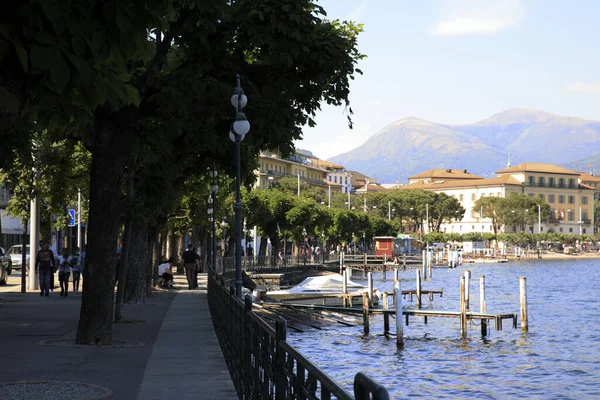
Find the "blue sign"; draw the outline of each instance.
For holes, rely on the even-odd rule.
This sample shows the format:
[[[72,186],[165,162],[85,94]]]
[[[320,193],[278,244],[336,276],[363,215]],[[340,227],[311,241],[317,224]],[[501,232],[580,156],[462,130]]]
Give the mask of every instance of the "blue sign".
[[[69,209],[68,211],[70,219],[68,227],[72,227],[76,226],[75,215],[76,217],[76,210],[74,209]]]

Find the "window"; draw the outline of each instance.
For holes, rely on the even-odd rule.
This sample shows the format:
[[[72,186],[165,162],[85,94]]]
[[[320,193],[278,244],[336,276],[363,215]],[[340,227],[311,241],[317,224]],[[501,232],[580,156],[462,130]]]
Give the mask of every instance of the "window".
[[[462,201],[464,200],[464,195],[462,194],[459,195],[459,200]]]
[[[559,203],[563,204],[565,201],[565,196],[563,195],[559,195],[558,198],[558,203]]]
[[[559,229],[560,232],[563,232],[563,228],[561,226]]]
[[[548,202],[550,203],[554,203],[555,201],[555,195],[553,194],[549,194],[548,197]]]
[[[501,197],[501,193],[499,191],[496,195],[496,197]]]
[[[528,197],[533,197],[536,195],[533,193],[528,193]]]
[[[569,232],[572,233],[573,232],[573,228],[569,228]]]
[[[570,196],[572,195],[568,196],[568,204],[574,204],[575,202],[575,196]]]
[[[568,221],[574,221],[574,212],[572,210],[568,210]]]
[[[555,211],[552,207],[550,210],[550,214],[549,219],[550,221],[554,221],[555,219]]]
[[[583,210],[585,211],[582,211],[581,218],[583,221],[587,221],[588,219],[588,215],[587,210]]]
[[[485,197],[485,193],[481,193],[481,197],[480,195],[481,198]]]
[[[555,185],[555,178],[551,177],[550,177],[548,182],[548,186],[550,187],[554,187]]]
[[[337,183],[337,178],[339,177],[335,176],[334,179],[334,183]]]
[[[475,226],[473,224],[472,226],[472,230],[475,230]]]
[[[558,183],[558,187],[563,188],[565,187],[565,182],[564,178],[559,178]]]
[[[588,197],[586,196],[582,196],[581,198],[581,202],[583,205],[587,205],[588,203]]]
[[[584,227],[582,233],[584,234],[588,233],[586,231],[586,227],[585,229]]]
[[[544,187],[545,185],[545,178],[543,177],[539,177],[538,180],[538,186],[540,187]]]
[[[330,182],[332,181],[332,177],[330,176],[328,176],[329,183]]]
[[[538,194],[538,197],[543,200],[545,200],[545,195],[543,194]]]
[[[530,186],[534,186],[535,184],[535,177],[531,176],[528,177],[529,184]]]
[[[543,227],[540,226],[540,232],[543,232]]]
[[[571,188],[575,188],[575,180],[572,178],[570,178],[569,181],[569,186],[567,187]]]

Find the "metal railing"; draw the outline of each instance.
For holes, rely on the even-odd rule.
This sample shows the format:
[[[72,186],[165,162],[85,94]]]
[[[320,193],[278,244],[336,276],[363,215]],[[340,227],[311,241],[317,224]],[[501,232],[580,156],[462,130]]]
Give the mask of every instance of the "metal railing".
[[[235,296],[235,290],[226,288],[224,277],[209,272],[208,285],[208,300],[213,324],[238,395],[238,399],[269,399],[280,400],[299,399],[390,400],[386,389],[362,373],[357,374],[354,381],[354,397],[287,342],[287,323],[283,318],[277,318],[274,329],[253,312],[251,296],[247,295],[243,302]]]
[[[249,272],[267,273],[270,272],[283,272],[297,269],[301,267],[318,267],[331,260],[338,260],[340,257],[327,254],[314,255],[304,254],[299,255],[277,256],[248,256],[242,257],[242,269]],[[216,273],[223,276],[227,279],[231,279],[235,271],[235,257],[216,257]]]

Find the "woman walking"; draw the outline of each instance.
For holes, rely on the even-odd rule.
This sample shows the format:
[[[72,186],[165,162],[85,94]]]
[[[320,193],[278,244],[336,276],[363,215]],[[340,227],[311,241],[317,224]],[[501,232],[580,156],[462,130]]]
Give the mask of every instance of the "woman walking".
[[[71,266],[69,260],[68,253],[68,249],[63,249],[59,258],[59,263],[58,274],[61,290],[61,296],[68,297],[68,287],[69,279],[71,272]]]

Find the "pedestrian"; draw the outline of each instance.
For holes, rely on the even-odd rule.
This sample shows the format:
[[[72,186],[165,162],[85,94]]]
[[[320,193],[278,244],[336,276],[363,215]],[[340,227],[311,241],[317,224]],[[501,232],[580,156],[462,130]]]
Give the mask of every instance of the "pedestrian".
[[[79,247],[75,247],[72,254],[69,256],[68,261],[71,267],[73,284],[73,291],[74,289],[73,295],[78,293],[80,278],[80,272],[78,263],[79,257]]]
[[[158,266],[158,275],[164,279],[163,287],[168,289],[173,287],[173,284],[174,278],[172,274],[172,266],[173,260],[174,259],[170,258],[165,262],[163,263]]]
[[[50,289],[50,280],[51,270],[55,264],[54,256],[51,250],[49,250],[48,246],[44,240],[40,241],[41,250],[39,250],[36,258],[35,269],[39,274],[40,296],[44,296],[49,297]]]
[[[187,249],[182,256],[186,273],[186,276],[189,290],[193,290],[197,285],[194,285],[195,274],[198,267],[198,263],[199,257],[197,253],[193,250],[194,248],[192,244],[190,244]]]
[[[68,249],[64,248],[61,253],[59,257],[58,268],[58,275],[61,291],[61,297],[68,297],[68,286],[69,280],[71,273],[71,266],[69,260]]]
[[[84,274],[85,265],[86,261],[87,245],[84,245],[83,250],[79,255],[77,265],[78,268],[80,273],[80,277],[83,278]],[[78,280],[75,287],[78,293],[79,293],[79,282]]]

